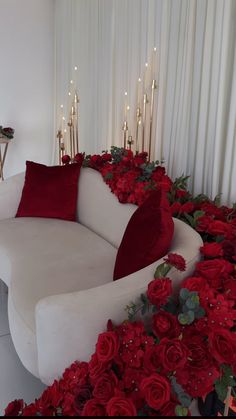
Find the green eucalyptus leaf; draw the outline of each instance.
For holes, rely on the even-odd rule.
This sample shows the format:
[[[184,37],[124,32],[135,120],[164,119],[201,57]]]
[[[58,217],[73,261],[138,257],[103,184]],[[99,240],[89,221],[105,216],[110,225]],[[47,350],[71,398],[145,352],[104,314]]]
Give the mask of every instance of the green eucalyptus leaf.
[[[175,410],[176,416],[182,417],[185,416],[185,417],[188,416],[188,409],[184,407],[179,405],[178,407],[177,405]]]
[[[197,304],[196,302],[191,299],[193,298],[189,298],[186,302],[185,304],[188,309],[191,310],[196,310],[194,309],[198,306],[198,302]]]
[[[183,301],[187,301],[188,297],[189,299],[190,294],[189,290],[185,288],[182,288],[180,291],[180,297]]]

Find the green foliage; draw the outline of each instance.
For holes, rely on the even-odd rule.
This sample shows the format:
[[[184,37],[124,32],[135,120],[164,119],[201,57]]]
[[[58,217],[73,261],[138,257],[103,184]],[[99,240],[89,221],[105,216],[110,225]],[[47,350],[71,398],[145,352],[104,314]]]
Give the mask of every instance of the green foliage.
[[[191,177],[189,176],[184,176],[184,174],[180,177],[175,179],[174,184],[173,182],[173,187],[176,191],[176,189],[187,190],[188,184],[187,186],[188,180]]]
[[[182,386],[178,384],[176,378],[174,377],[170,377],[172,388],[174,392],[177,396],[177,398],[181,404],[181,406],[180,407],[189,409],[188,408],[190,407],[192,400],[190,396],[183,390]]]
[[[166,277],[169,272],[172,268],[173,267],[169,264],[167,263],[163,263],[159,265],[156,269],[154,276],[155,279]]]
[[[225,401],[227,395],[228,387],[234,387],[236,384],[236,382],[233,376],[232,368],[230,366],[226,365],[222,365],[222,371],[223,373],[221,377],[216,381],[215,385],[215,389],[217,393],[219,399],[223,402]]]
[[[112,146],[111,149],[111,153],[114,165],[115,164],[120,163],[122,160],[125,154],[125,149],[123,148],[118,147],[114,146]]]
[[[148,181],[149,181],[152,174],[156,167],[156,162],[151,162],[153,163],[144,163],[144,164],[139,167],[141,167],[143,172],[142,175],[143,176],[138,177],[138,179],[137,180],[141,182]]]
[[[176,416],[186,416],[184,417],[188,416],[188,409],[182,406],[178,405],[175,410]]]
[[[179,298],[181,310],[181,312],[178,317],[178,319],[181,325],[189,325],[193,323],[195,319],[199,319],[205,316],[205,311],[200,305],[200,301],[199,296],[197,292],[191,292],[187,289],[183,288],[180,292]]]
[[[205,215],[205,212],[203,211],[195,211],[192,217],[191,215],[190,215],[186,213],[184,213],[184,215],[190,226],[194,229],[196,229],[198,221],[198,219],[204,215]]]
[[[214,204],[218,207],[220,207],[221,203],[221,195],[223,194],[218,194],[215,198],[213,202],[214,202]]]

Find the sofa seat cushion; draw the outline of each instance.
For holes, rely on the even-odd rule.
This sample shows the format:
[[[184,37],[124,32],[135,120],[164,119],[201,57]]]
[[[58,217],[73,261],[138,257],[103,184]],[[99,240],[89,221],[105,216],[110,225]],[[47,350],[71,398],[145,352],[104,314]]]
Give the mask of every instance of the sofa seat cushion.
[[[77,223],[51,219],[29,218],[19,218],[0,221],[0,278],[9,285],[12,301],[18,313],[27,326],[35,332],[35,306],[41,299],[49,296],[78,291],[91,288],[111,282],[113,277],[113,272],[117,251],[113,246],[87,228]]]

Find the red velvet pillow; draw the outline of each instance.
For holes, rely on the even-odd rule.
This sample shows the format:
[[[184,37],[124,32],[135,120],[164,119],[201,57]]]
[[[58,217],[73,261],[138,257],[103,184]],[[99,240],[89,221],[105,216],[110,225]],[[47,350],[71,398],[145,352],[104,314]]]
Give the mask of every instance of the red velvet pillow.
[[[120,279],[153,263],[166,255],[170,247],[174,231],[174,224],[165,191],[158,190],[152,193],[150,197],[138,208],[132,216],[128,224],[118,251],[114,272],[114,280]]]
[[[81,168],[79,164],[74,164],[62,166],[55,166],[51,167],[28,161],[26,163],[26,169],[25,182],[19,207],[17,212],[16,217],[32,217],[55,218],[71,221],[76,221],[77,200],[78,190],[78,181]]]

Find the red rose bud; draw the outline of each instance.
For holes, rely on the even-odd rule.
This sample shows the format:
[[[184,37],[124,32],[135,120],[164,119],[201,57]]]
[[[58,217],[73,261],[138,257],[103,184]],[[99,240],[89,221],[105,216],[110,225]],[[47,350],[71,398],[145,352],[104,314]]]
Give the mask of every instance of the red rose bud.
[[[163,310],[153,316],[152,323],[152,329],[154,334],[160,339],[167,337],[171,339],[173,338],[177,338],[179,336],[181,332],[181,328],[176,316],[170,313]]]
[[[71,157],[68,155],[64,155],[62,158],[62,163],[65,164],[69,164],[71,161]]]

